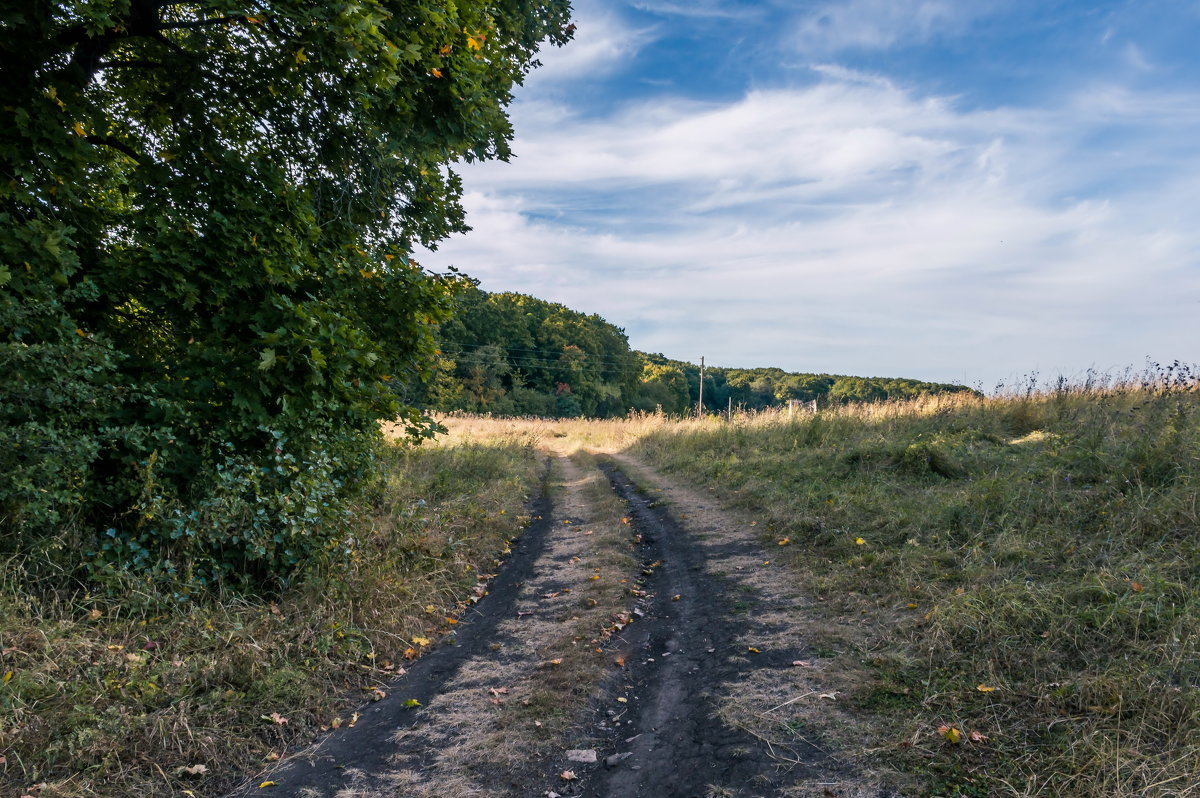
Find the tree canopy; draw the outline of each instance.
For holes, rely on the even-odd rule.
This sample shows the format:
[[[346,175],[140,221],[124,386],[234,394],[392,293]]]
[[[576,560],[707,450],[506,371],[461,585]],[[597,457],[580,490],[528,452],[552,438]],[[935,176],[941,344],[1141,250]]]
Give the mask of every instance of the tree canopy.
[[[563,44],[571,34],[568,0],[348,0],[323,4],[292,0],[2,0],[0,7],[0,171],[0,522],[20,541],[70,525],[88,531],[79,543],[99,561],[203,581],[224,574],[283,574],[313,553],[335,546],[346,497],[368,468],[377,419],[400,416],[416,436],[429,427],[420,410],[402,400],[432,368],[435,325],[448,317],[457,277],[428,274],[408,257],[415,242],[431,246],[450,232],[466,230],[454,162],[508,157],[512,131],[504,109],[544,43]]]

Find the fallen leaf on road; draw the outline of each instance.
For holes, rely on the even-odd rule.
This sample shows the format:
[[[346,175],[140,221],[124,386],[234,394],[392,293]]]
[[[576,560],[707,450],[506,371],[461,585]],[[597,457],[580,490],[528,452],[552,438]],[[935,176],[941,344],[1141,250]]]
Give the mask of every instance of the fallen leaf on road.
[[[577,778],[574,772],[569,770],[565,770],[561,772],[560,777],[562,780],[567,781],[575,780]]]

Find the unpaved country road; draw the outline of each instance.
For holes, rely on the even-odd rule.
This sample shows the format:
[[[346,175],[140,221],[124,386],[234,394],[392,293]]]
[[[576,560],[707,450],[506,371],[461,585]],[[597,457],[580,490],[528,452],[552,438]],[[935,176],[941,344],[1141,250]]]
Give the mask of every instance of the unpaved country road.
[[[342,726],[315,745],[252,777],[230,797],[346,798],[495,796],[700,797],[813,796],[880,798],[893,795],[841,757],[820,734],[832,723],[853,723],[839,715],[836,694],[823,690],[820,661],[806,647],[805,596],[784,570],[774,567],[746,521],[731,517],[707,499],[625,456],[552,455],[546,489],[532,508],[533,520],[487,587],[487,595],[462,616],[452,639],[437,642],[398,679],[383,688],[389,697],[361,708],[353,727]]]

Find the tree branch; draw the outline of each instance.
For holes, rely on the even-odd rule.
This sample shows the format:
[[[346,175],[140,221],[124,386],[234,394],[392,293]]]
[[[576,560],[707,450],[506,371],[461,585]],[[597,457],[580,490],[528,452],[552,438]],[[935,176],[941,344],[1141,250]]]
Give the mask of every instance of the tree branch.
[[[125,143],[110,137],[104,137],[93,135],[88,135],[83,138],[90,143],[110,147],[126,155],[139,164],[142,162],[142,155]]]
[[[241,16],[229,16],[224,17],[168,24],[164,24],[157,26],[157,30],[193,29],[207,26],[246,21],[246,18]]]
[[[101,62],[96,66],[97,70],[112,68],[156,68],[164,65],[160,62],[142,59],[136,59],[132,60],[122,60]]]

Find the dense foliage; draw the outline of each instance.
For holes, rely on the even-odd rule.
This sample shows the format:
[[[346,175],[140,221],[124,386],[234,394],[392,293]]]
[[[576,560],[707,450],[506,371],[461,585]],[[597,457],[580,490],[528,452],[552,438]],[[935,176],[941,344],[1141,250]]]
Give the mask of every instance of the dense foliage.
[[[442,325],[439,336],[441,349],[440,372],[429,386],[425,400],[436,409],[494,413],[502,415],[579,416],[603,417],[626,414],[638,393],[641,364],[637,354],[631,350],[624,332],[596,315],[586,315],[557,304],[515,293],[490,294],[472,287],[458,293],[453,319]]]
[[[81,550],[95,562],[162,574],[187,585],[234,573],[252,580],[284,574],[312,555],[335,546],[350,490],[367,473],[378,419],[399,416],[415,436],[429,428],[422,414],[402,399],[431,370],[435,325],[448,317],[455,279],[429,275],[407,257],[411,248],[464,228],[454,161],[506,157],[511,131],[504,109],[543,42],[563,43],[570,35],[567,0],[459,0],[455,3],[389,0],[336,3],[229,0],[1,0],[0,68],[5,89],[0,126],[0,523],[6,547],[73,550],[63,561],[76,564]]]
[[[625,332],[595,314],[587,315],[558,304],[515,293],[488,293],[469,286],[457,293],[453,318],[440,327],[439,371],[424,389],[419,400],[437,411],[461,410],[505,415],[613,417],[636,411],[682,415],[696,411],[700,397],[700,366],[630,349]],[[902,379],[790,373],[777,368],[739,369],[708,367],[704,375],[704,405],[707,413],[729,409],[751,411],[786,405],[793,400],[825,405],[907,398],[934,393],[969,391],[966,387]]]

